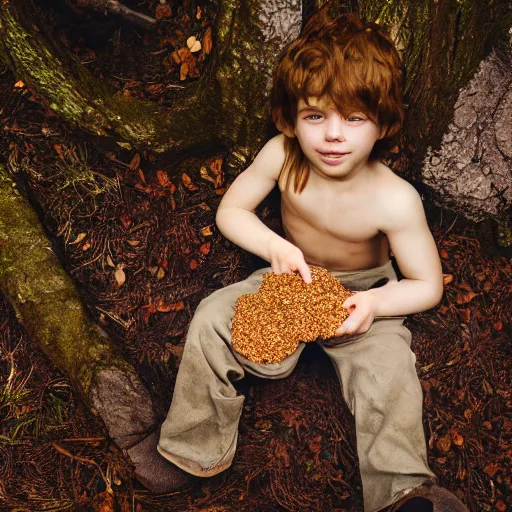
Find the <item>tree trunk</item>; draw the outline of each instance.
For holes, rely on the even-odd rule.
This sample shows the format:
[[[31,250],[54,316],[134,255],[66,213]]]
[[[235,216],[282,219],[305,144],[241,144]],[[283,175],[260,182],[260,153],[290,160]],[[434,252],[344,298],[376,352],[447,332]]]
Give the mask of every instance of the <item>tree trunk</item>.
[[[103,419],[112,438],[123,448],[130,446],[140,438],[142,434],[153,427],[155,416],[150,396],[135,371],[116,351],[105,334],[87,316],[74,285],[59,263],[33,209],[17,190],[14,183],[0,164],[0,289],[15,309],[17,317],[28,333],[39,345],[52,362],[65,373],[72,385],[92,411]]]
[[[510,54],[509,33],[512,22],[512,10],[509,0],[441,0],[434,2],[427,0],[359,0],[360,15],[370,20],[378,20],[392,35],[402,54],[406,71],[405,91],[408,108],[404,130],[406,153],[410,160],[410,168],[403,171],[406,176],[418,182],[425,182],[436,191],[435,202],[478,221],[489,215],[497,219],[510,208],[512,195],[509,187],[512,167],[506,151],[510,152],[510,134],[506,120],[508,101],[505,94],[510,90],[510,57],[506,55],[492,57],[486,64],[482,63],[494,47],[501,50],[502,54]],[[444,135],[443,149],[439,150]],[[471,119],[466,115],[472,111]],[[481,71],[475,76],[481,64]]]
[[[293,39],[300,31],[301,13],[300,0],[247,0],[243,2],[224,1],[219,3],[215,39],[216,43],[208,72],[198,82],[191,84],[177,99],[172,108],[166,109],[132,99],[128,100],[117,94],[113,95],[72,56],[38,25],[26,3],[19,0],[12,0],[0,5],[0,58],[58,114],[70,123],[99,136],[117,136],[139,148],[161,152],[180,152],[199,147],[211,146],[220,141],[232,148],[235,162],[242,163],[261,146],[268,121],[267,97],[273,62],[285,44]]]
[[[156,23],[156,19],[133,10],[125,6],[117,0],[75,0],[74,2],[78,8],[88,8],[97,11],[107,13],[112,13],[119,16],[129,22],[146,29],[154,28]]]

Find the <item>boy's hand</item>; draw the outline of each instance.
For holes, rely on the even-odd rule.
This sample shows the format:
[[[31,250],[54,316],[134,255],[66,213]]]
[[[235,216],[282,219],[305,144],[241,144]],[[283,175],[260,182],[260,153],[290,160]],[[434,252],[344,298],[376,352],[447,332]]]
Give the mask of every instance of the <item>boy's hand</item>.
[[[346,300],[343,305],[349,312],[349,316],[336,331],[335,336],[341,336],[359,334],[366,332],[372,324],[376,314],[375,300],[370,290],[363,292],[357,292]]]
[[[277,274],[290,273],[297,270],[306,284],[312,283],[311,273],[309,267],[305,261],[302,251],[298,248],[286,240],[278,236],[273,236],[268,243],[269,259],[274,273]]]

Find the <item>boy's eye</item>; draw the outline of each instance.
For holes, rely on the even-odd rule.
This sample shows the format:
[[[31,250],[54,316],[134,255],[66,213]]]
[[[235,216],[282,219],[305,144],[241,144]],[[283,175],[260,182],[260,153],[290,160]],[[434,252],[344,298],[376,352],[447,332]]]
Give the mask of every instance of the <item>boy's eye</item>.
[[[307,120],[313,120],[313,121],[321,119],[323,117],[319,114],[311,114],[306,117]]]
[[[363,121],[366,119],[358,116],[350,116],[347,120],[351,122],[356,122]]]

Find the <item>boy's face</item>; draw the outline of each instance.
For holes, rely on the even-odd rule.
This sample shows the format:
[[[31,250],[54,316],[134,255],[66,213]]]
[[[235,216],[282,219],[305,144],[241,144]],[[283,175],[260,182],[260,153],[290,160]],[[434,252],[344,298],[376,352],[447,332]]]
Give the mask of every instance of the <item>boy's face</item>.
[[[352,177],[367,164],[371,152],[375,143],[380,137],[380,131],[377,125],[365,114],[361,112],[353,112],[345,118],[331,105],[321,98],[310,97],[308,106],[303,100],[299,100],[297,120],[294,132],[305,155],[311,164],[313,172],[332,179],[340,179]]]

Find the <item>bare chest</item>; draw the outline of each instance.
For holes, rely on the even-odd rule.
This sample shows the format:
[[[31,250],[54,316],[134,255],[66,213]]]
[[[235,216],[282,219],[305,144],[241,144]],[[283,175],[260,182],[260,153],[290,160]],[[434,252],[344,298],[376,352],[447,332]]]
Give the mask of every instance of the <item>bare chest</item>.
[[[370,195],[359,194],[350,198],[343,198],[334,196],[324,197],[304,190],[302,194],[282,193],[282,212],[283,222],[292,230],[301,224],[315,230],[319,234],[324,234],[339,240],[354,243],[364,243],[380,234],[377,223],[378,213]]]

